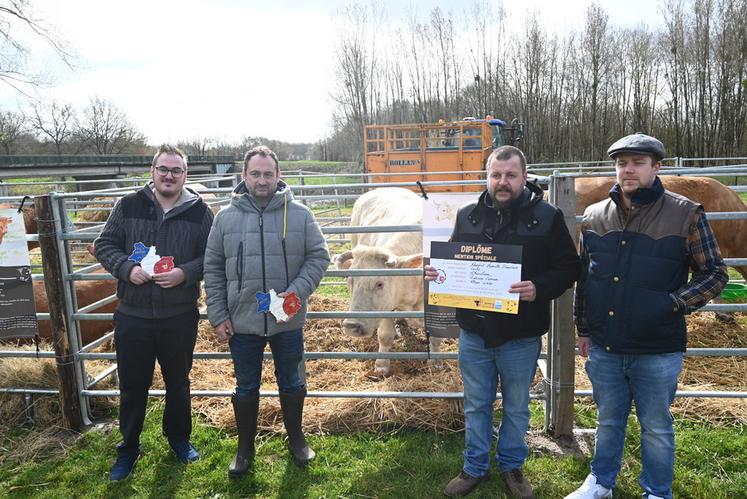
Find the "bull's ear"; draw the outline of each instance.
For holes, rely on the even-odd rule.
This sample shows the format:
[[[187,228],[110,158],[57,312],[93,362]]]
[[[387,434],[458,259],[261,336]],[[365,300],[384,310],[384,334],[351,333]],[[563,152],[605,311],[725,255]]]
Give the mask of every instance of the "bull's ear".
[[[404,256],[399,258],[399,267],[404,268],[419,268],[423,266],[423,254],[415,254],[413,255]]]
[[[338,270],[345,270],[349,269],[353,262],[353,255],[352,251],[348,251],[344,253],[339,255],[335,259],[335,263]]]

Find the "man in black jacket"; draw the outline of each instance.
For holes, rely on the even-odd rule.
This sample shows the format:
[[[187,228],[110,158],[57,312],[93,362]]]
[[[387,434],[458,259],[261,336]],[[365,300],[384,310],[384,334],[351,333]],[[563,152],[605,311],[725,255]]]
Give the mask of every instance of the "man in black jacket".
[[[572,286],[579,273],[579,259],[561,211],[543,200],[543,191],[535,185],[527,183],[526,161],[522,152],[513,146],[504,146],[494,150],[486,162],[487,188],[477,200],[459,209],[451,242],[483,243],[517,245],[522,247],[522,280],[511,285],[510,292],[519,294],[520,306],[517,315],[457,308],[457,320],[461,328],[459,355],[459,363],[464,385],[465,435],[464,467],[459,475],[449,482],[444,492],[449,497],[465,495],[488,477],[493,432],[492,417],[498,378],[503,398],[503,413],[498,438],[496,456],[499,469],[512,495],[525,498],[533,497],[532,486],[521,471],[528,452],[524,437],[529,425],[529,392],[541,346],[541,336],[548,331],[550,322],[550,302]],[[437,274],[433,266],[425,266],[425,280],[434,280]]]
[[[199,459],[199,454],[189,442],[191,431],[191,407],[189,375],[197,333],[199,285],[202,278],[204,253],[213,218],[213,214],[197,193],[184,187],[187,175],[187,155],[173,146],[163,145],[155,155],[151,167],[152,181],[135,193],[127,195],[116,204],[100,236],[94,244],[96,258],[118,281],[117,295],[120,301],[115,316],[115,339],[120,391],[120,429],[124,440],[117,446],[118,457],[110,473],[110,480],[117,481],[129,476],[140,453],[139,439],[144,421],[148,391],[151,385],[156,358],[159,363],[166,388],[166,401],[163,419],[163,432],[178,459],[185,463]]]

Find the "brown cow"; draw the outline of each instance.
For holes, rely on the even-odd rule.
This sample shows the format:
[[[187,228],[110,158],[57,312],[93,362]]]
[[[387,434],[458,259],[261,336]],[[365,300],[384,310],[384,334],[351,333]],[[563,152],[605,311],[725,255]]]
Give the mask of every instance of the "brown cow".
[[[78,306],[80,308],[91,304],[116,293],[117,280],[92,280],[90,281],[75,281]],[[85,320],[80,322],[82,340],[84,345],[97,339],[113,329],[113,320],[97,321]],[[49,311],[48,302],[44,282],[35,280],[33,287],[37,313],[45,313]],[[48,320],[39,320],[38,327],[40,336],[45,339],[52,339],[51,324]],[[93,311],[90,313],[113,313],[119,301],[115,301]]]
[[[1,245],[4,238],[7,233],[9,225],[12,223],[13,217],[8,217],[0,216],[0,243]]]
[[[703,205],[706,212],[747,212],[747,208],[736,192],[714,179],[705,177],[687,177],[665,176],[660,177],[666,189],[684,196]],[[742,258],[747,257],[747,218],[742,220],[714,221],[710,222],[724,258]],[[607,197],[610,189],[616,180],[610,177],[587,177],[575,179],[576,203],[576,215],[582,215],[586,207]],[[734,267],[747,280],[747,266]]]
[[[24,227],[25,225],[26,234],[38,234],[37,216],[33,204],[24,206],[23,211]],[[28,243],[28,249],[31,250],[39,247],[39,243],[35,241]],[[18,208],[7,203],[0,204],[0,208],[6,209],[11,208]]]

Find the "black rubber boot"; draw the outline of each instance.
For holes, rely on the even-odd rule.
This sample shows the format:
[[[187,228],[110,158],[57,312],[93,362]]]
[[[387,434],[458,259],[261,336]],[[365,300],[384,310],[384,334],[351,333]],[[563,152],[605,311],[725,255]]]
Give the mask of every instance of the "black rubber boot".
[[[252,465],[255,454],[255,438],[257,430],[257,421],[259,402],[259,395],[241,396],[234,394],[232,400],[238,433],[238,444],[237,453],[229,467],[228,476],[232,479],[239,478],[246,474]]]
[[[289,393],[279,392],[279,398],[283,415],[284,424],[288,435],[288,444],[294,461],[300,466],[305,466],[315,457],[315,453],[308,445],[305,439],[302,429],[303,408],[307,390],[303,390],[295,393]]]

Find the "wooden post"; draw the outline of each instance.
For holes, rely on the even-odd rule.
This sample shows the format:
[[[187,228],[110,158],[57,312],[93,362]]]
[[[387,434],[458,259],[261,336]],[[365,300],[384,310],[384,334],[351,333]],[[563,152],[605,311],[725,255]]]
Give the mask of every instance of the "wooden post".
[[[550,399],[549,430],[557,437],[572,436],[574,423],[575,357],[575,327],[573,319],[573,290],[569,290],[553,302],[552,311],[552,329],[548,344],[548,366],[550,382],[546,394]],[[551,182],[553,203],[562,210],[570,233],[576,244],[576,202],[574,177],[559,177],[554,175]]]
[[[62,413],[62,426],[70,430],[79,431],[83,426],[83,421],[79,399],[79,388],[76,378],[74,362],[74,353],[71,348],[68,334],[69,328],[66,319],[64,304],[63,276],[60,261],[60,257],[56,240],[52,201],[49,195],[34,197],[38,223],[39,240],[42,256],[44,280],[48,302],[59,389],[59,397]]]
[[[303,186],[305,186],[305,180],[302,169],[298,169],[299,179],[299,184],[301,187],[299,190],[302,195],[306,195],[304,191]],[[300,201],[306,206],[309,206],[309,203],[304,199]],[[323,194],[323,188],[319,193]]]

